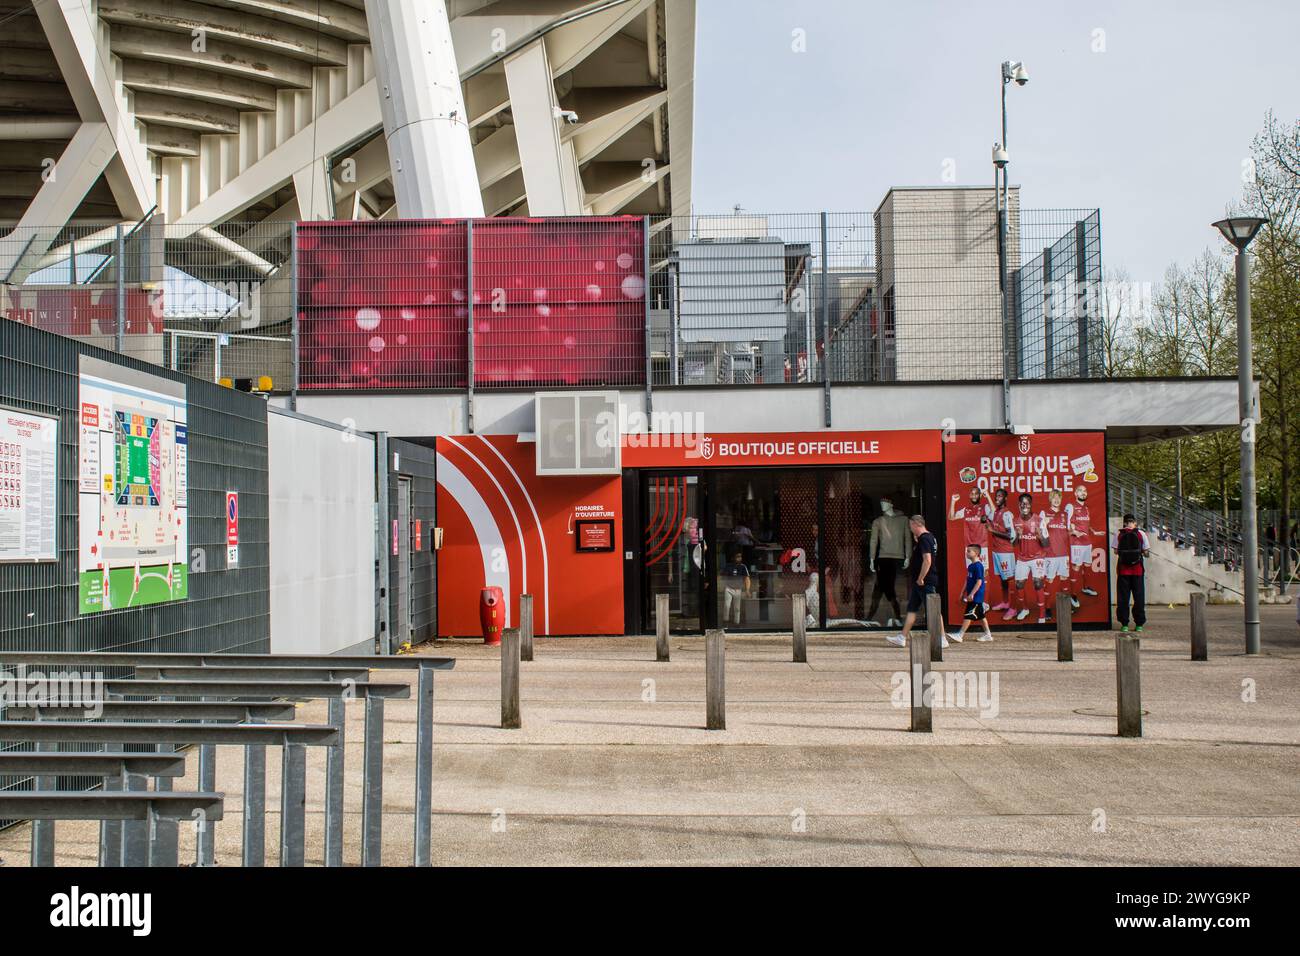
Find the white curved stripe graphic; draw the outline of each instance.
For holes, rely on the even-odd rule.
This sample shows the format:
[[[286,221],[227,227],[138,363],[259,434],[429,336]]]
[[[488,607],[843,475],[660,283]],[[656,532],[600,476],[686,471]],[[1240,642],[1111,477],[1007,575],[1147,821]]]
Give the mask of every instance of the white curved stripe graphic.
[[[436,454],[437,483],[447,491],[467,515],[475,532],[480,548],[486,586],[500,586],[505,599],[504,627],[510,627],[511,600],[510,579],[508,558],[504,563],[504,572],[494,570],[492,557],[494,549],[503,556],[507,554],[501,532],[488,506],[477,489],[457,467],[441,454]]]
[[[521,553],[522,594],[528,591],[528,564],[526,550],[526,544],[523,539],[521,526],[514,508],[500,483],[483,462],[463,445],[453,439],[444,436],[446,441],[459,449],[482,470],[496,488],[509,512],[516,531]],[[507,604],[513,600],[513,595],[506,591]]]
[[[489,440],[483,438],[483,443],[498,457],[514,479],[525,499],[532,514],[534,520],[542,550],[543,574],[543,592],[544,596],[543,613],[543,633],[549,633],[549,610],[550,606],[549,587],[548,543],[540,522],[539,516],[529,493],[516,471],[509,462]]]

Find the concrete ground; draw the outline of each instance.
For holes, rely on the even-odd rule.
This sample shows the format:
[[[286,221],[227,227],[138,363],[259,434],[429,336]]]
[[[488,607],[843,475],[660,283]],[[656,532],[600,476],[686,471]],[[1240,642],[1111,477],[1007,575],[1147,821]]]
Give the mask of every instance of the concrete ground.
[[[1116,738],[1113,632],[1077,632],[1074,663],[1057,663],[1053,633],[1006,633],[989,644],[953,645],[936,671],[984,674],[985,702],[935,710],[933,734],[908,733],[909,711],[891,703],[892,678],[907,667],[905,653],[872,634],[809,635],[809,664],[791,664],[789,636],[730,636],[727,651],[727,730],[705,731],[703,638],[673,638],[671,664],[654,662],[653,638],[538,639],[535,662],[522,664],[523,730],[500,730],[498,651],[465,641],[438,642],[419,651],[457,658],[456,670],[437,676],[433,841],[436,864],[480,864],[1293,865],[1300,861],[1300,635],[1292,607],[1263,607],[1264,654],[1244,657],[1240,607],[1210,607],[1210,661],[1188,660],[1187,608],[1155,608],[1141,642],[1145,738]],[[392,700],[387,704],[384,862],[396,866],[411,862],[415,704]],[[226,817],[217,827],[217,863],[230,867],[239,861],[241,754],[220,748],[217,787],[228,794]],[[345,861],[356,865],[360,852],[362,707],[350,704]],[[309,755],[308,864],[322,863],[324,753]],[[94,865],[95,825],[59,823],[58,856],[62,865]],[[0,855],[8,866],[27,865],[29,830],[22,826],[0,833]],[[268,753],[268,857],[277,855],[278,761]],[[299,721],[324,721],[324,703],[302,705]],[[193,859],[193,834],[182,827],[182,858]],[[372,680],[409,680],[402,672],[377,672]]]

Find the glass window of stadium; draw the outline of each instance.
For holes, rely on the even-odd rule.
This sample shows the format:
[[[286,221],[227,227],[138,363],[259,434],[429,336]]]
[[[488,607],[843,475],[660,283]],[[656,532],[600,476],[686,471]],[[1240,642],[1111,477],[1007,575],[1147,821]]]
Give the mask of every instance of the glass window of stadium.
[[[646,622],[653,627],[654,594],[670,593],[671,630],[695,632],[714,625],[734,630],[788,629],[792,622],[792,594],[805,593],[809,627],[856,629],[893,626],[906,602],[906,580],[900,569],[912,546],[906,518],[922,509],[922,467],[867,467],[848,469],[740,469],[671,476],[645,476],[643,486],[646,527],[644,583]]]

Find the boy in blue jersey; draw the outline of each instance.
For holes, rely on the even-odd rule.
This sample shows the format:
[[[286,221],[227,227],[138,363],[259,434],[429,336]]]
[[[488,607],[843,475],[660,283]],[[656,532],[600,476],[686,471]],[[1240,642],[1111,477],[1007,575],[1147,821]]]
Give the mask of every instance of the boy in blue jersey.
[[[980,643],[994,640],[986,616],[987,605],[985,601],[985,567],[981,560],[981,548],[977,545],[971,545],[966,548],[967,566],[967,575],[961,598],[965,603],[965,614],[959,631],[948,636],[951,641],[961,643],[972,622],[978,620],[984,629],[977,639]]]

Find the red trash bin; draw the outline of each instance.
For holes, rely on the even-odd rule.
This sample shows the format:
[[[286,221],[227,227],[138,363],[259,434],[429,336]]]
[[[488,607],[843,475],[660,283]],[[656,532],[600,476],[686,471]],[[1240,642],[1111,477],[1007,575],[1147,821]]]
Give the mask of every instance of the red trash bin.
[[[482,588],[480,598],[480,621],[485,645],[500,645],[505,611],[503,591],[498,585]]]

